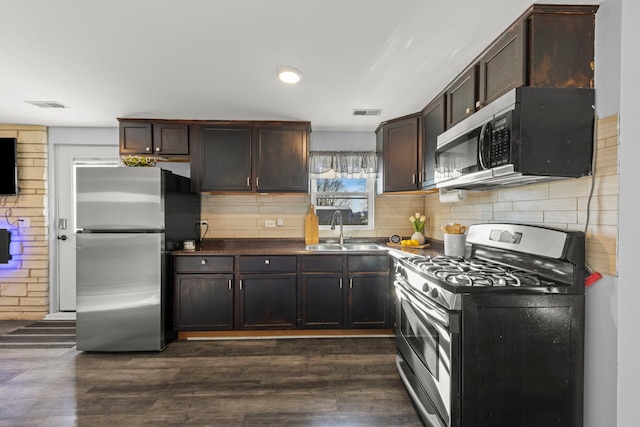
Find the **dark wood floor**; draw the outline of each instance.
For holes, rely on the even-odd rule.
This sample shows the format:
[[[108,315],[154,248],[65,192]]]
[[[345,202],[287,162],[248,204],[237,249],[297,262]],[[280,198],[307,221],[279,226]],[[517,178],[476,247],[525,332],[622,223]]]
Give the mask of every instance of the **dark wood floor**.
[[[3,350],[0,354],[0,426],[133,425],[288,426],[422,426],[398,376],[395,365],[395,346],[392,338],[321,338],[317,339],[265,339],[218,341],[175,341],[161,353],[85,353],[70,349]]]

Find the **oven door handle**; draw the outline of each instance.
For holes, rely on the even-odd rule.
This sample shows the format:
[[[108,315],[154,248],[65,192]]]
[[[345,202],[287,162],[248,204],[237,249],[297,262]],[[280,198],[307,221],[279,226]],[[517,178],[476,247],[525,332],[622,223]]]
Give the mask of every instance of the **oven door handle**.
[[[449,316],[447,312],[436,307],[429,303],[423,303],[422,301],[418,301],[411,293],[402,282],[396,280],[395,283],[399,298],[407,300],[413,305],[419,308],[429,319],[434,321],[445,328],[449,328]]]

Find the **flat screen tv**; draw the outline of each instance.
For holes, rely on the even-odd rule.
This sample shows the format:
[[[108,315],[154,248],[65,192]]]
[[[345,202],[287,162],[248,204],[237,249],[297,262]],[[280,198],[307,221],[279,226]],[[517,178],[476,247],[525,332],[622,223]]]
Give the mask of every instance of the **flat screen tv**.
[[[17,138],[0,138],[0,195],[18,195],[17,163]]]

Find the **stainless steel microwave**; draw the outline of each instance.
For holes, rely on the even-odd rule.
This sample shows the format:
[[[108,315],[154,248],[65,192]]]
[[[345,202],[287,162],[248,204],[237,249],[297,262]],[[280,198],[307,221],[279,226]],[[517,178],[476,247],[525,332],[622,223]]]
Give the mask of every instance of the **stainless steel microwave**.
[[[595,129],[594,89],[565,88],[517,87],[440,135],[437,140],[435,180],[437,188],[450,189],[484,190],[566,178],[591,175]]]

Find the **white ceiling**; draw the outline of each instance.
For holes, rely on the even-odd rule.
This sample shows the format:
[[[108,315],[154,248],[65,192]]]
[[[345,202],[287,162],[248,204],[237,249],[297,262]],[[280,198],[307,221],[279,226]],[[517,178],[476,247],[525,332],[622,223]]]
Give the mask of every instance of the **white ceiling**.
[[[532,0],[93,0],[2,0],[0,27],[0,123],[33,124],[49,126],[116,127],[116,117],[195,119],[311,120],[313,130],[375,130],[379,122],[418,111],[450,81],[531,4]],[[296,86],[286,85],[276,80],[276,69],[284,64],[303,70],[303,80]],[[41,109],[24,101],[59,101],[69,109]],[[352,116],[352,109],[383,109],[382,116]],[[601,0],[560,0],[560,4],[600,4]]]

